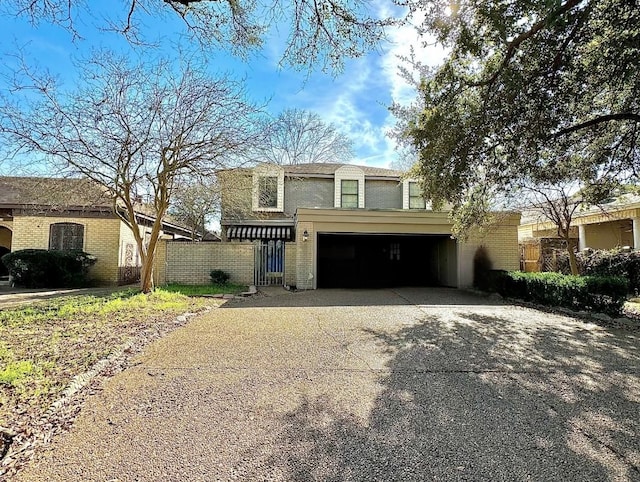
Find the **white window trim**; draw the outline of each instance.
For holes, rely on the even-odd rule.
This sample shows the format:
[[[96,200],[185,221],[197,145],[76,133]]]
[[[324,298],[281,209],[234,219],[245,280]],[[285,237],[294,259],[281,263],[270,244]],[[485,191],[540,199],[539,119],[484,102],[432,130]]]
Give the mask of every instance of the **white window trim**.
[[[254,169],[253,176],[252,203],[252,210],[255,212],[284,212],[284,171],[280,166],[267,165],[265,166],[260,166]],[[277,202],[275,207],[260,207],[259,202],[259,179],[262,177],[277,177]]]
[[[345,180],[358,181],[358,209],[361,209],[365,207],[365,178],[364,171],[358,167],[346,165],[341,167],[335,171],[334,180],[334,207],[341,208],[342,196],[342,181]],[[357,209],[355,208],[345,208],[348,209]]]
[[[425,208],[410,208],[410,183],[419,183],[419,180],[411,178],[412,179],[403,179],[403,209],[409,210],[410,209],[415,211],[422,210],[431,210],[431,204],[425,201]]]

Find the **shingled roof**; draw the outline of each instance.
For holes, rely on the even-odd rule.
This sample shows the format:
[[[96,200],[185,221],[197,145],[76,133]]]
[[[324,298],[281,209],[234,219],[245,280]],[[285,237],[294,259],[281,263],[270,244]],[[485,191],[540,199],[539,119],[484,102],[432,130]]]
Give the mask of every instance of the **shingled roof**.
[[[5,209],[20,208],[56,211],[111,212],[113,208],[113,200],[109,192],[106,188],[87,178],[53,178],[31,177],[10,177],[0,176],[0,207]],[[154,219],[155,213],[153,207],[147,204],[138,203],[135,207],[137,215]],[[178,229],[189,233],[190,229],[169,215],[165,215],[162,220],[165,225],[169,224]]]
[[[83,208],[88,209],[111,209],[112,201],[107,190],[95,183],[87,179],[75,178],[11,177],[0,177],[0,207],[49,207],[55,209]]]
[[[302,176],[307,175],[333,175],[340,168],[346,166],[352,166],[360,168],[364,172],[365,176],[397,178],[401,177],[404,173],[401,171],[389,169],[374,167],[347,164],[329,163],[307,163],[309,164],[290,165],[282,166],[286,175],[298,175]]]

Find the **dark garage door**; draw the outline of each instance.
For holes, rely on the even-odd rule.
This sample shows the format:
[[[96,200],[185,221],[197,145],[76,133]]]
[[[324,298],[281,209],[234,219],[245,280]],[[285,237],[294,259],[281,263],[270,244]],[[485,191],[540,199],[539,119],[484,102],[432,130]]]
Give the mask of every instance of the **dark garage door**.
[[[446,235],[388,235],[366,234],[322,234],[318,234],[318,248],[317,267],[319,288],[367,288],[405,286],[457,286],[456,242]]]

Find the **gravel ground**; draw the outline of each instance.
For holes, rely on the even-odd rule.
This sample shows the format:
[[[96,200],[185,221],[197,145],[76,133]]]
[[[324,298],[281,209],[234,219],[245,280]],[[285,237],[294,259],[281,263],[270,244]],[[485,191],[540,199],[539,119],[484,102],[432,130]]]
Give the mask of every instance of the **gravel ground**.
[[[373,291],[332,290],[283,294],[232,302],[194,320],[148,348],[135,365],[108,381],[98,393],[89,397],[72,430],[56,439],[17,479],[27,481],[70,481],[355,480],[361,481],[484,480],[640,480],[640,335],[447,289],[401,289]]]

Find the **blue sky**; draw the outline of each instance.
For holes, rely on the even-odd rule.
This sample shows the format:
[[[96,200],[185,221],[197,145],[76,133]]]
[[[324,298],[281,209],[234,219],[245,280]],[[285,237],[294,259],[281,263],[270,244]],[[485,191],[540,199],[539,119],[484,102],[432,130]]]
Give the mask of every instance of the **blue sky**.
[[[274,115],[287,108],[298,108],[318,113],[325,121],[333,123],[353,140],[356,155],[354,163],[388,168],[397,157],[394,142],[385,134],[396,122],[387,109],[393,100],[407,104],[413,97],[413,91],[398,75],[399,55],[408,55],[410,45],[414,45],[422,61],[429,64],[437,64],[443,56],[440,50],[420,47],[417,35],[410,27],[388,29],[388,41],[363,58],[347,61],[343,72],[336,76],[316,69],[310,72],[279,68],[279,63],[284,42],[275,31],[268,37],[263,47],[244,61],[220,49],[211,53],[209,59],[212,71],[229,72],[235,77],[245,79],[249,96],[256,102],[269,101],[266,109]],[[87,55],[93,49],[107,46],[126,53],[141,48],[132,46],[117,33],[100,31],[94,24],[101,22],[98,18],[81,13],[76,20],[76,26],[83,38],[74,40],[67,30],[44,23],[32,26],[27,19],[0,15],[3,60],[1,68],[5,69],[14,63],[11,53],[21,48],[28,63],[44,66],[69,81],[75,81],[72,57]],[[193,48],[183,39],[178,39],[183,26],[176,16],[168,14],[160,19],[155,17],[143,19],[145,34],[158,37],[161,50],[165,52],[175,51],[177,42],[187,48]],[[162,30],[162,38],[153,32]],[[385,13],[380,10],[375,14]]]

